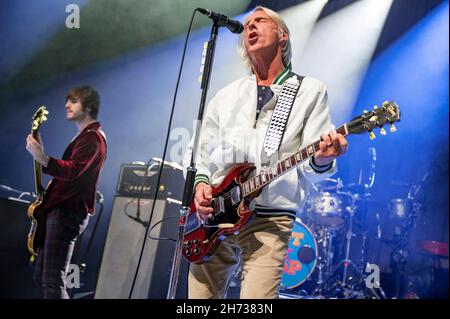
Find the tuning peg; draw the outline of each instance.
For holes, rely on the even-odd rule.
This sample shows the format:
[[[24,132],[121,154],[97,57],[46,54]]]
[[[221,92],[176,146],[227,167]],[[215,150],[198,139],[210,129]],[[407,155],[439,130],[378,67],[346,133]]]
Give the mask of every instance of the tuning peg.
[[[376,104],[373,108],[374,110],[378,109],[378,106]]]
[[[395,124],[391,124],[390,127],[390,132],[395,133],[397,130],[395,126],[393,125]]]
[[[384,101],[382,105],[385,106],[386,106],[390,103],[388,101]]]
[[[48,115],[49,113],[49,111],[45,110],[43,111],[43,115]]]
[[[44,115],[41,117],[42,121],[43,122],[47,120],[47,117]]]
[[[376,137],[376,135],[372,132],[374,131],[370,131],[369,138],[370,136],[370,140],[374,140]]]
[[[38,126],[39,124],[40,123],[36,120],[33,121],[33,126]]]
[[[369,113],[368,112],[367,110],[363,110],[364,115],[365,113]]]
[[[201,74],[198,78],[198,82],[201,83],[202,81],[202,76]]]
[[[380,134],[384,136],[388,134],[386,132],[384,128],[385,127],[381,127],[380,130]]]

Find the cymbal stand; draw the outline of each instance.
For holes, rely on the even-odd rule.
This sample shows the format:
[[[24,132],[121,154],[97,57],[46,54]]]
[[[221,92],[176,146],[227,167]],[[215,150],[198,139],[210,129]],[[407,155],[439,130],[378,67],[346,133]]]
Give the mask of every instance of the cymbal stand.
[[[354,199],[351,207],[347,207],[346,210],[349,215],[349,224],[348,229],[346,233],[346,239],[345,256],[343,260],[338,263],[335,267],[333,271],[330,271],[331,261],[330,256],[332,247],[331,244],[331,239],[328,247],[327,274],[328,274],[325,280],[315,289],[315,293],[322,292],[324,291],[325,286],[332,278],[336,278],[339,286],[344,290],[347,285],[347,279],[348,267],[353,266],[356,270],[357,268],[350,259],[349,256],[350,254],[351,240],[353,236],[353,217],[355,210],[354,203]],[[337,279],[336,275],[342,264],[343,268],[344,266],[342,279],[340,282]]]
[[[331,271],[334,254],[332,247],[333,247],[333,238],[335,235],[335,229],[323,228],[321,226],[320,230],[315,233],[322,239],[318,242],[322,248],[320,251],[326,253],[320,253],[318,258],[318,262],[317,266],[318,270],[318,277],[316,285],[311,295],[317,296],[321,294],[323,286],[325,276],[328,281],[329,274],[331,274]]]
[[[341,287],[345,288],[346,284],[346,283],[348,268],[351,265],[353,265],[352,261],[349,259],[351,242],[353,234],[353,225],[354,207],[347,207],[347,210],[349,214],[349,225],[348,230],[346,234],[346,241],[345,256],[343,261],[340,262],[344,265],[344,267],[343,274],[341,283]]]

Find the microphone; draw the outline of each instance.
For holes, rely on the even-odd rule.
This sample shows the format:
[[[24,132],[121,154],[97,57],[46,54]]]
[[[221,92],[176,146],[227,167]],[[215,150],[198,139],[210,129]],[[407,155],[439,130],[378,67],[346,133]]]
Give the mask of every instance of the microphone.
[[[232,33],[234,33],[238,34],[242,32],[244,28],[242,24],[238,21],[233,19],[231,19],[224,15],[207,9],[201,8],[196,9],[201,13],[207,16],[215,22],[216,22],[219,27],[224,26],[228,28]]]

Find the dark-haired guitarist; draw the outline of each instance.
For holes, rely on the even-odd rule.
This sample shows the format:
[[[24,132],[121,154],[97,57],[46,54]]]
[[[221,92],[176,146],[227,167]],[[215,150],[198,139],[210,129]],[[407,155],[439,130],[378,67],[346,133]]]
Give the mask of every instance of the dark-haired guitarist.
[[[68,93],[65,106],[67,120],[75,122],[79,132],[77,136],[70,142],[63,155],[62,159],[57,159],[46,155],[42,145],[31,134],[26,137],[26,148],[36,161],[42,165],[44,173],[54,177],[46,193],[45,200],[43,204],[46,213],[45,232],[45,237],[43,245],[37,249],[37,257],[35,263],[34,278],[42,286],[44,298],[68,299],[66,287],[66,278],[75,243],[78,237],[87,226],[89,218],[95,211],[95,197],[98,178],[106,157],[106,140],[97,118],[100,106],[100,98],[98,92],[89,86],[79,86],[71,89]]]

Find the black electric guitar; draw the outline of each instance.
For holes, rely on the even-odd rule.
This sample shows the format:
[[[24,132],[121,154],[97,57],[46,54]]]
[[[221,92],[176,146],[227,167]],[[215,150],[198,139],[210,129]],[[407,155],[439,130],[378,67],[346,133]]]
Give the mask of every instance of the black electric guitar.
[[[44,211],[44,207],[46,190],[42,185],[42,171],[41,164],[34,159],[34,171],[35,191],[37,198],[28,208],[28,215],[31,220],[31,227],[28,236],[28,251],[32,254],[31,258],[32,262],[37,255],[37,249],[42,246],[45,236],[45,228],[46,216]],[[31,132],[34,138],[40,143],[40,139],[38,134],[41,124],[47,120],[48,111],[45,106],[40,106],[33,117]]]
[[[278,163],[272,167],[261,172],[253,177],[248,177],[255,169],[255,165],[248,163],[238,164],[232,168],[220,185],[213,186],[211,206],[214,210],[212,217],[202,224],[198,220],[194,203],[191,204],[191,212],[187,217],[185,235],[183,241],[183,254],[189,262],[201,263],[207,260],[215,250],[219,243],[228,236],[239,232],[241,228],[253,218],[255,214],[249,207],[250,201],[258,196],[261,192],[263,187],[269,183],[313,156],[319,149],[320,140],[317,141]],[[387,101],[379,108],[374,107],[372,111],[364,113],[356,117],[350,122],[339,127],[336,131],[344,136],[369,132],[371,139],[375,138],[373,130],[380,127],[380,135],[387,135],[383,125],[390,124],[390,131],[394,133],[396,129],[393,123],[400,120],[400,110],[396,103]]]

